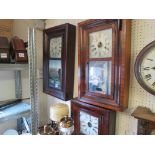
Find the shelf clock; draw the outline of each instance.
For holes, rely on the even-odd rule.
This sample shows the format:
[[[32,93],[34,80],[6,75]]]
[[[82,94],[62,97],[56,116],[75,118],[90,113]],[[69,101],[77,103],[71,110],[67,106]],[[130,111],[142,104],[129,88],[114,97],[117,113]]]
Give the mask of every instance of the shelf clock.
[[[79,84],[78,99],[83,102],[100,107],[109,109],[117,111],[122,111],[127,107],[128,103],[128,99],[130,67],[130,58],[131,26],[131,20],[121,20],[113,19],[115,20],[107,19],[98,19],[96,20],[89,20],[82,22],[78,24],[79,38]]]
[[[47,29],[44,30],[43,47],[44,48],[43,53],[43,77],[44,79],[43,84],[43,88],[44,92],[50,95],[54,96],[63,100],[68,100],[72,98],[73,98],[73,94],[74,74],[74,68],[75,48],[75,26],[67,23],[62,25],[57,26]]]
[[[76,99],[72,100],[71,108],[72,112],[72,116],[74,120],[74,134],[79,135],[104,135],[115,134],[115,113],[114,111],[98,107],[93,105],[87,104]]]

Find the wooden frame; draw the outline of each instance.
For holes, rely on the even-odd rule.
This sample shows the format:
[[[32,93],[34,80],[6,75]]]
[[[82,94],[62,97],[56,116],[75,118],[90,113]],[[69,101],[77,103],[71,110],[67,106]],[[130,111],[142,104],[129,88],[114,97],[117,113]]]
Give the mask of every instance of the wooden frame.
[[[98,135],[106,135],[115,134],[115,123],[116,113],[114,111],[106,109],[91,105],[87,104],[88,103],[81,102],[77,99],[73,99],[75,100],[72,100],[71,108],[72,112],[72,116],[74,120],[74,125],[75,131],[74,129],[74,134],[79,135],[83,133],[80,133],[80,122],[79,115],[80,111],[88,113],[88,114],[98,118]]]
[[[73,94],[74,76],[74,69],[75,49],[75,26],[67,23],[62,25],[57,26],[44,30],[43,45],[43,75],[44,79],[43,84],[43,91],[48,94],[54,96],[63,100],[68,100],[72,98],[73,98]],[[53,49],[53,52],[55,49],[59,51],[58,55],[54,56],[50,54]],[[60,44],[54,47],[50,47],[53,46],[54,38],[57,43],[59,39],[60,40]]]
[[[140,135],[152,135],[150,134],[154,135],[155,133],[155,113],[152,112],[149,108],[138,106],[131,115],[132,116],[133,116],[138,119],[137,134]]]
[[[78,27],[79,37],[79,56],[78,54],[79,62],[79,85],[78,98],[79,100],[93,105],[110,109],[118,111],[123,111],[126,107],[127,109],[128,101],[129,88],[130,62],[130,55],[131,33],[131,20],[119,20],[115,19],[113,20],[109,19],[107,20],[105,19],[101,20],[97,19],[99,20],[89,20],[79,23]],[[88,64],[90,60],[88,57],[88,51],[89,53],[88,44],[88,33],[104,29],[109,27],[113,28],[112,29],[112,40],[112,50],[113,54],[111,59],[112,61],[112,66],[111,87],[111,95],[102,95],[94,93],[88,91]],[[105,58],[102,60],[107,60],[110,58]],[[102,59],[98,59],[99,62]]]

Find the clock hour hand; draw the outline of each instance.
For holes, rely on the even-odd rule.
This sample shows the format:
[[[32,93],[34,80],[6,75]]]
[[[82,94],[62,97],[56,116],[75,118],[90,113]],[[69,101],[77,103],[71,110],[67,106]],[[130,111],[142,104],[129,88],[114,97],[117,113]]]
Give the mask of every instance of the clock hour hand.
[[[150,68],[154,70],[155,70],[155,67]]]

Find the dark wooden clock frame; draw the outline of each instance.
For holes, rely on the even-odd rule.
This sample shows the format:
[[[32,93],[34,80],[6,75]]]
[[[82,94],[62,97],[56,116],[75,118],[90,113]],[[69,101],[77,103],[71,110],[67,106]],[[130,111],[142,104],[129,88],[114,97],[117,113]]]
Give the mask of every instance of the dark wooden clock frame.
[[[43,92],[61,99],[67,101],[65,100],[69,100],[73,98],[73,94],[74,78],[74,72],[75,46],[75,42],[76,28],[75,26],[68,23],[65,24],[57,26],[47,29],[44,30],[43,35]],[[49,61],[50,59],[55,60],[61,60],[62,76],[62,84],[61,89],[53,88],[54,87],[49,87],[48,78],[49,80]],[[49,42],[51,38],[55,37],[58,36],[62,37],[62,49],[61,58],[50,58],[49,53]]]
[[[74,120],[74,125],[75,131],[74,129],[74,134],[77,135],[83,134],[84,133],[80,133],[80,116],[79,118],[80,111],[86,112],[87,113],[93,116],[98,118],[98,124],[99,122],[98,129],[98,135],[111,135],[115,134],[115,115],[116,115],[115,111],[110,110],[102,108],[92,105],[82,102],[76,99],[73,99],[72,102],[71,106],[72,116]]]
[[[130,61],[131,27],[131,20],[124,20],[126,19],[121,20],[113,19],[115,20],[108,19],[104,19],[100,20],[98,19],[96,20],[89,20],[79,23],[78,27],[79,37],[78,41],[79,43],[78,61],[79,63],[79,74],[78,99],[83,102],[97,106],[117,111],[123,111],[128,105],[129,84],[130,70]],[[89,33],[96,31],[107,29],[108,28],[112,28],[112,58],[110,58],[111,62],[112,60],[112,67],[111,90],[111,95],[102,95],[98,93],[90,92],[88,90],[88,65],[90,60],[91,60],[88,53],[89,49],[88,43],[89,45],[88,37]],[[94,58],[92,59],[96,61],[101,60],[109,60],[109,59],[109,58]]]

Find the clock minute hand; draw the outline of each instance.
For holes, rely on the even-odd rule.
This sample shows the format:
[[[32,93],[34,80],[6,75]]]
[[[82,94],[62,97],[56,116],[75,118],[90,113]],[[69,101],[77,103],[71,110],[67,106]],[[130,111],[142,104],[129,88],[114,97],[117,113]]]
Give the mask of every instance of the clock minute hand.
[[[155,67],[150,68],[154,70],[155,70]]]

